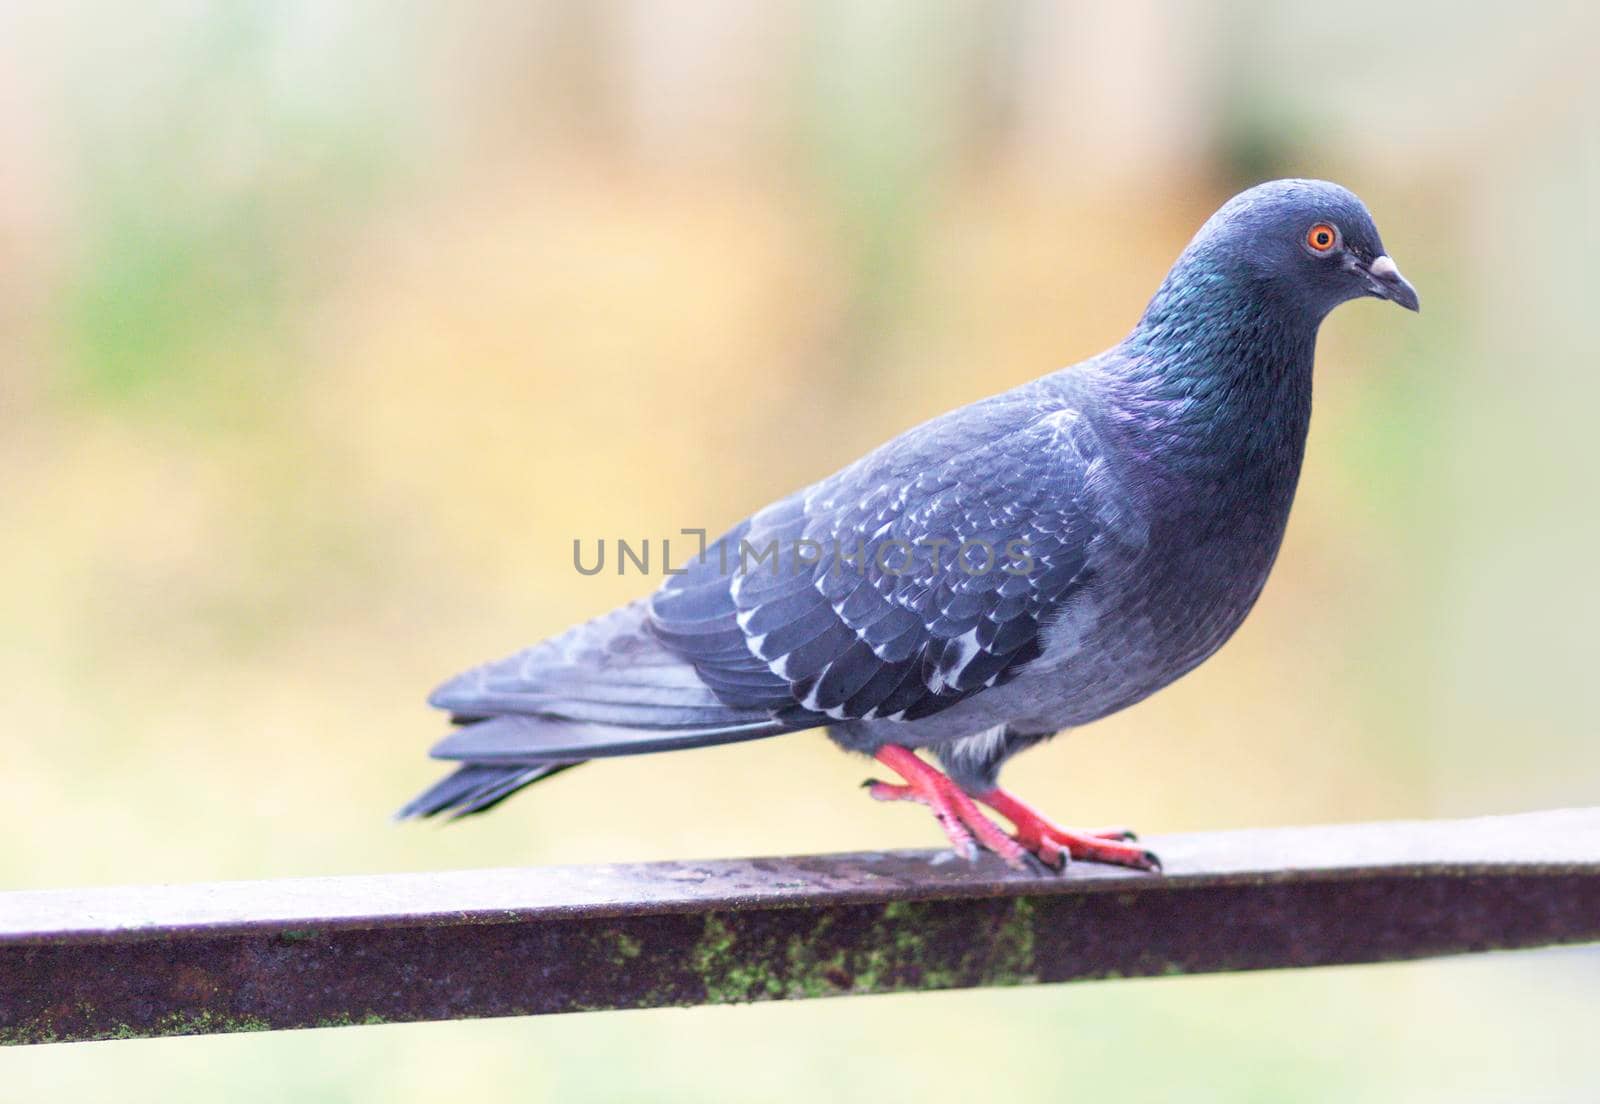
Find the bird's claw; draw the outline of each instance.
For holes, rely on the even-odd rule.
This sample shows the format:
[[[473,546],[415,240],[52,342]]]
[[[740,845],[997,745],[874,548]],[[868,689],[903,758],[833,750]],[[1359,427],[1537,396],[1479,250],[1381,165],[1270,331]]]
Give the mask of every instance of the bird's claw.
[[[884,801],[909,800],[929,806],[956,854],[973,862],[981,849],[995,854],[1017,871],[1061,874],[1075,858],[1159,873],[1161,865],[1154,853],[1129,844],[1137,838],[1133,832],[1121,827],[1079,831],[1061,828],[998,788],[977,798],[1013,823],[1016,831],[1008,834],[979,810],[971,797],[946,776],[904,747],[885,745],[876,757],[907,780],[901,785],[869,778],[863,785],[874,799]]]
[[[1137,842],[1139,838],[1136,832],[1130,828],[1122,826],[1087,829],[1083,834],[1098,838],[1124,842]]]
[[[1118,827],[1083,831],[1060,827],[1005,791],[996,788],[978,796],[980,800],[1013,823],[1015,829],[1013,837],[1025,849],[1048,858],[1055,855],[1154,872],[1161,871],[1160,861],[1153,852],[1130,844],[1137,837],[1129,829]]]
[[[1065,850],[1056,849],[1052,852],[1037,851],[1029,850],[1025,851],[1030,869],[1035,873],[1056,876],[1064,874],[1071,865],[1071,858]]]

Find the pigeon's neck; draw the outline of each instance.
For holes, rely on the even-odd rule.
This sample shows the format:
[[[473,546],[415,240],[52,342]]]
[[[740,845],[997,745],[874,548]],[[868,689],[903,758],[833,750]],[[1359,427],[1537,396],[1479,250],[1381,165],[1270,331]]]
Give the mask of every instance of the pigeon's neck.
[[[1150,362],[1164,361],[1180,371],[1160,373],[1180,387],[1185,373],[1248,374],[1259,362],[1301,366],[1309,371],[1317,331],[1325,313],[1294,297],[1283,281],[1261,276],[1246,262],[1221,251],[1193,245],[1172,268],[1123,346],[1130,352],[1154,354]]]
[[[1310,415],[1312,362],[1320,318],[1275,297],[1272,287],[1240,278],[1240,273],[1179,263],[1155,296],[1135,330],[1107,359],[1106,397],[1124,443],[1186,493],[1257,496],[1263,509],[1286,515],[1299,472]]]

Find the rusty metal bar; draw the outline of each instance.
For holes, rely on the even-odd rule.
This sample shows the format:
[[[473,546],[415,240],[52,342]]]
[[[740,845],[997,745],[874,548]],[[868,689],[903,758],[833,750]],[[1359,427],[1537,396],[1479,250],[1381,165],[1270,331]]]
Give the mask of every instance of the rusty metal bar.
[[[1153,839],[1169,873],[1159,877],[1079,863],[1062,877],[1015,874],[990,860],[970,866],[945,853],[910,852],[567,868],[537,868],[0,894],[0,1043],[16,1044],[717,1003],[897,991],[1403,960],[1474,951],[1600,941],[1600,808],[1482,819],[1225,832]]]

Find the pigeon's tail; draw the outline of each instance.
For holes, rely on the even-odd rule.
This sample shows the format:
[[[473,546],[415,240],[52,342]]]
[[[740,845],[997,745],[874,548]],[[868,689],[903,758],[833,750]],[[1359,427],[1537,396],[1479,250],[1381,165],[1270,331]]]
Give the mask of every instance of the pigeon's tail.
[[[698,747],[770,736],[804,727],[775,719],[768,709],[727,705],[699,678],[694,667],[664,647],[649,630],[646,602],[636,602],[510,657],[466,672],[441,686],[428,700],[453,715],[460,726],[431,749],[432,757],[461,762],[463,766],[405,807],[399,817],[419,817],[450,810],[457,816],[483,811],[527,784],[586,759]]]
[[[415,798],[395,814],[396,819],[419,819],[445,813],[456,819],[490,809],[525,786],[553,775],[578,763],[558,763],[511,767],[467,763]]]
[[[475,668],[448,681],[432,693],[428,702],[467,723],[512,716],[623,729],[713,729],[771,720],[769,709],[728,704],[708,687],[689,662],[663,645],[649,626],[648,600],[637,601],[513,655]]]

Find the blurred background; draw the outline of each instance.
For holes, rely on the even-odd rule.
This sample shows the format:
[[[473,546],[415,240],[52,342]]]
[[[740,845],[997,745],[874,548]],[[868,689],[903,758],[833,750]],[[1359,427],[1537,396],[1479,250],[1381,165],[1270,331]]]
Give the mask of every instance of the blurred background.
[[[576,770],[479,819],[443,829],[385,819],[439,772],[423,755],[442,725],[421,700],[439,679],[646,592],[654,580],[574,572],[571,544],[720,528],[925,418],[1097,352],[1121,337],[1197,224],[1236,189],[1281,174],[1332,177],[1362,194],[1425,305],[1419,317],[1370,300],[1340,309],[1323,328],[1310,456],[1285,551],[1255,615],[1219,657],[1151,702],[1018,760],[1009,782],[1069,823],[1130,822],[1146,832],[1506,812],[1595,801],[1600,755],[1591,698],[1597,658],[1594,258],[1600,173],[1600,16],[1588,5],[1184,3],[747,2],[195,3],[0,6],[0,700],[9,729],[0,781],[0,886],[18,888],[921,846],[939,842],[925,814],[870,803],[855,786],[868,771],[812,735]],[[1400,967],[21,1050],[0,1053],[0,1099],[430,1100],[511,1093],[572,1099],[759,1100],[1013,1093],[1025,1098],[1593,1100],[1595,954],[1560,952]]]

